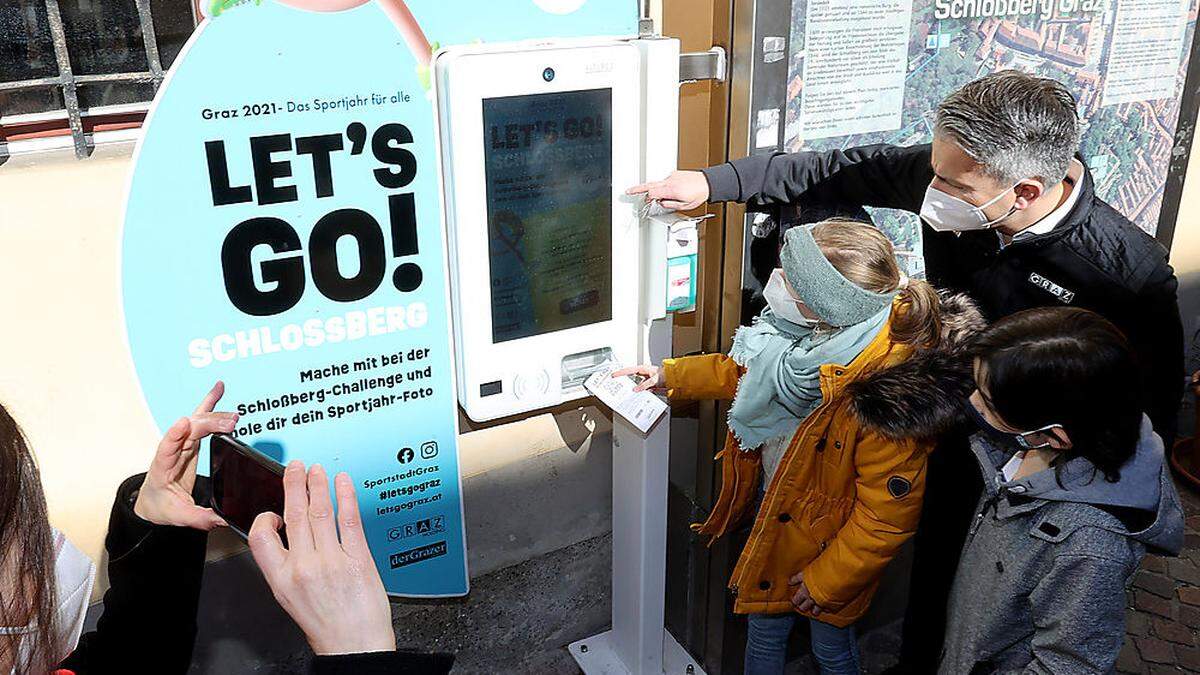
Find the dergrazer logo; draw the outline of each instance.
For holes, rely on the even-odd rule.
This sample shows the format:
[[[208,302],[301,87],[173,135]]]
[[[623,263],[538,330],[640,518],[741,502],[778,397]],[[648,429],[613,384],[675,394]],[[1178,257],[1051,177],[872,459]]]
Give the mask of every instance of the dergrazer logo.
[[[447,551],[446,541],[440,541],[431,544],[392,554],[389,559],[391,568],[395,569],[445,555]]]
[[[1031,273],[1028,281],[1032,284],[1048,292],[1053,295],[1065,304],[1070,304],[1075,296],[1075,292],[1067,289],[1053,282],[1037,273]]]

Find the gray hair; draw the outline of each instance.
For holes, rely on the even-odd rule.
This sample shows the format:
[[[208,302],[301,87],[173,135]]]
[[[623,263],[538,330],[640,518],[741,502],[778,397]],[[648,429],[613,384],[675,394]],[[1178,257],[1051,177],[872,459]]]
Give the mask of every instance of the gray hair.
[[[1057,184],[1065,178],[1072,158],[1078,149],[1080,130],[1075,98],[1065,86],[1055,80],[1033,76],[1012,69],[986,75],[967,84],[944,99],[936,111],[935,132],[951,140],[973,159],[983,165],[985,172],[1000,182],[1014,184],[1022,179],[1035,178],[1047,187]]]

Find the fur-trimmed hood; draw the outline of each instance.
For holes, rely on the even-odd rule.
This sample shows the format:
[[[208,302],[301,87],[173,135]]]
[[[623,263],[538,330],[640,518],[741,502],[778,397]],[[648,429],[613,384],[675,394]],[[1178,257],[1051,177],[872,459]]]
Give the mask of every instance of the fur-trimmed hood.
[[[847,392],[851,400],[851,409],[863,425],[887,438],[898,439],[910,438],[923,439],[935,438],[949,431],[964,419],[962,406],[975,387],[972,372],[972,361],[968,350],[971,340],[986,327],[986,321],[972,300],[965,295],[940,291],[942,339],[938,347],[919,351],[903,362],[865,375],[849,385]]]

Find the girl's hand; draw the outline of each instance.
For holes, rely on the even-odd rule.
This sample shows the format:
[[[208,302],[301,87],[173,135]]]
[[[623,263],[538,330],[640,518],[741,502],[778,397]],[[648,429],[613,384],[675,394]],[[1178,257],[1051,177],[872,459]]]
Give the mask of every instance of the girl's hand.
[[[823,610],[813,599],[803,579],[802,573],[798,573],[789,580],[789,585],[799,586],[792,598],[792,603],[798,612],[815,617],[819,616]]]
[[[224,384],[218,381],[190,417],[184,417],[173,424],[162,438],[134,504],[134,514],[146,521],[160,525],[187,527],[207,531],[226,525],[224,521],[210,509],[198,506],[191,495],[195,482],[200,440],[213,433],[227,433],[234,430],[238,417],[235,413],[212,412],[224,393]]]
[[[640,365],[615,371],[612,375],[613,378],[629,376],[639,376],[645,379],[636,385],[634,391],[639,392],[651,389],[660,390],[661,370],[659,367],[651,365]]]

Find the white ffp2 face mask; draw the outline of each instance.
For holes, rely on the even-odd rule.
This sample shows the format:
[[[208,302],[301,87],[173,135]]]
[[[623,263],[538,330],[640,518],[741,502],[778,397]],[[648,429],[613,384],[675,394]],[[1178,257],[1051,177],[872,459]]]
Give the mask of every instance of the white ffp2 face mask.
[[[65,652],[53,655],[55,662],[64,659],[77,647],[82,631],[96,573],[95,565],[91,559],[76,547],[58,530],[53,530],[53,542],[55,557],[55,578],[57,603],[56,616],[59,641]],[[31,625],[18,627],[0,627],[0,635],[22,635],[17,652],[17,664],[23,664],[27,662],[34,645],[29,642],[36,634],[35,627]]]
[[[964,232],[990,229],[1017,211],[1015,205],[1002,217],[990,221],[983,210],[997,202],[1013,189],[1011,187],[982,205],[978,207],[936,188],[931,184],[927,189],[919,216],[937,232]]]
[[[782,268],[776,268],[772,273],[766,286],[763,291],[764,298],[773,312],[781,318],[797,325],[809,328],[816,326],[820,321],[804,316],[800,311],[798,302],[787,288]]]

